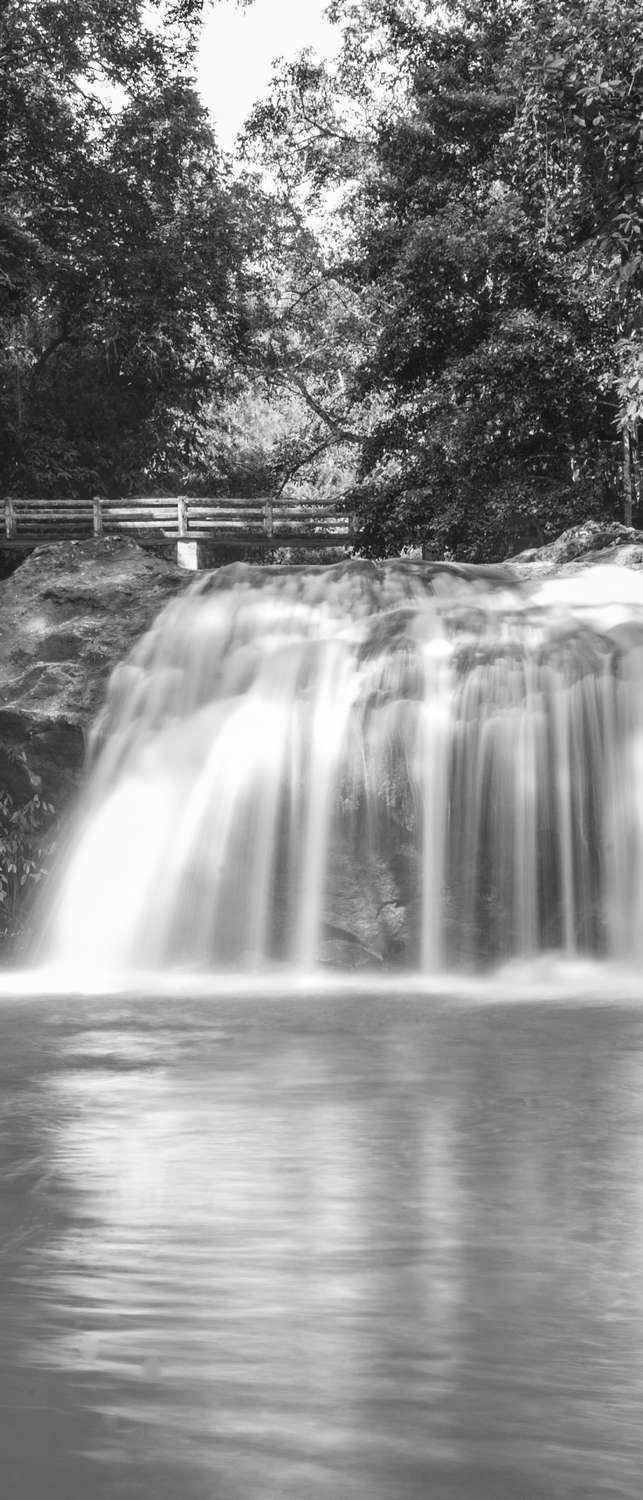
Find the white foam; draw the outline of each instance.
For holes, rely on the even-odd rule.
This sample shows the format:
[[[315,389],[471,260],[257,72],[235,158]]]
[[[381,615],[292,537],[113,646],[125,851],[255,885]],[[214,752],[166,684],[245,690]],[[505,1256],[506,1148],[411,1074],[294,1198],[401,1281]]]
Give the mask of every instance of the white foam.
[[[97,972],[88,964],[49,965],[5,971],[0,975],[0,1002],[74,998],[79,1002],[124,999],[143,1005],[157,1000],[266,1001],[293,1000],[305,1008],[310,1001],[354,997],[391,1000],[391,1004],[408,999],[484,1005],[556,1002],[588,1004],[643,1005],[643,982],[637,966],[601,960],[568,959],[553,951],[529,960],[516,960],[480,974],[443,973],[427,975],[417,971],[395,970],[385,971],[357,970],[273,968],[257,975],[240,971],[223,973],[187,969],[171,971],[127,969]]]

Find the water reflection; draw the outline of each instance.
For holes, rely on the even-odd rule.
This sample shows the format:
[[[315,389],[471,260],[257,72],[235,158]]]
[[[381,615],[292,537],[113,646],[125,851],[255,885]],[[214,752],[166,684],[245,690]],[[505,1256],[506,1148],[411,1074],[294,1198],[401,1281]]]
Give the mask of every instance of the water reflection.
[[[643,1018],[635,1010],[460,1005],[355,998],[273,1004],[91,1002],[82,1010],[59,1001],[0,1011],[3,1178],[2,1210],[3,1442],[12,1500],[44,1495],[233,1497],[479,1500],[640,1495],[643,1466],[643,1283],[639,1272],[643,1220]]]

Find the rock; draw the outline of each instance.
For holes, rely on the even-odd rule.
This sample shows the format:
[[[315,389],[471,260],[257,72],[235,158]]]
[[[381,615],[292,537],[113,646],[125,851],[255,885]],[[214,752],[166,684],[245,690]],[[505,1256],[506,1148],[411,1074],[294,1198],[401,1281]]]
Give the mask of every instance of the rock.
[[[123,539],[97,541],[67,542],[38,548],[14,574],[0,584],[0,859],[3,837],[1,795],[7,792],[15,809],[29,809],[37,798],[61,816],[80,780],[88,735],[103,703],[108,677],[119,663],[123,685],[142,666],[126,662],[132,647],[171,599],[191,585],[193,575]],[[382,771],[382,822],[390,820],[379,847],[369,844],[368,821],[348,790],[328,901],[322,960],[353,968],[365,962],[388,964],[417,951],[419,939],[417,808],[404,800],[404,786],[387,788]],[[521,554],[499,569],[410,560],[390,563],[390,603],[364,649],[368,653],[387,645],[396,671],[386,691],[395,692],[394,719],[399,726],[421,692],[412,610],[404,597],[409,579],[419,580],[427,592],[439,596],[445,588],[453,601],[453,631],[463,630],[463,651],[481,651],[476,626],[477,595],[519,579],[543,578],[603,561],[643,568],[643,533],[616,523],[591,521],[566,532],[554,542]],[[357,583],[360,608],[368,612],[375,579],[380,594],[383,586],[373,562],[358,560],[334,565],[335,589],[346,587],[346,608],[355,611]],[[237,564],[213,574],[211,588],[232,589],[248,579],[258,588],[273,580],[263,569]],[[323,594],[328,587],[328,575],[314,571],[311,584]],[[33,835],[36,840],[43,823],[39,813]],[[381,843],[396,853],[383,859]],[[396,739],[386,730],[384,749]]]
[[[87,734],[103,698],[109,673],[150,625],[167,600],[192,581],[186,572],[124,540],[108,539],[96,541],[74,541],[39,547],[0,587],[0,794],[7,791],[16,805],[24,805],[35,792],[60,813],[77,784],[84,757]]]
[[[514,575],[520,577],[546,577],[558,572],[569,573],[593,563],[611,563],[638,568],[643,567],[643,532],[614,521],[589,520],[562,533],[556,540],[541,547],[525,551],[508,560],[507,566]]]

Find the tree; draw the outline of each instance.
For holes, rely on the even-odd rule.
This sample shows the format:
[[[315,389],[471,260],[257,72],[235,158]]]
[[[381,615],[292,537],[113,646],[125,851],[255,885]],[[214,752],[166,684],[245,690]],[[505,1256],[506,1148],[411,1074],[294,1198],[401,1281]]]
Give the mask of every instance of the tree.
[[[532,181],[539,177],[543,185],[545,219],[548,230],[552,219],[568,246],[585,248],[588,272],[600,282],[605,319],[610,323],[613,351],[611,382],[617,400],[617,425],[623,440],[623,504],[626,523],[631,524],[633,507],[641,507],[639,432],[643,411],[643,21],[640,6],[629,0],[598,0],[563,7],[551,2],[537,9],[530,28],[529,48],[522,44],[523,98],[521,133],[531,143]]]
[[[639,136],[634,139],[639,82],[626,25],[637,29],[629,0],[589,8],[577,4],[568,25],[554,0],[456,0],[440,8],[423,0],[333,0],[332,14],[345,28],[338,63],[326,67],[307,59],[278,73],[272,96],[255,115],[250,130],[292,202],[329,207],[337,222],[330,234],[322,213],[321,244],[332,246],[327,265],[341,289],[349,289],[358,332],[342,386],[344,424],[359,437],[357,479],[352,496],[362,516],[362,543],[375,553],[415,538],[431,548],[470,557],[496,556],[545,537],[590,513],[614,513],[619,493],[618,426],[639,400],[638,323],[623,320],[623,286],[631,300],[640,270],[632,198],[640,167]],[[601,46],[608,50],[611,115],[606,126],[592,94]],[[614,295],[614,248],[621,234],[635,250],[619,254],[618,295]],[[582,32],[583,67],[571,55]]]
[[[524,172],[525,152],[518,153],[516,123],[523,106],[522,81],[516,63],[532,52],[522,6],[465,5],[427,32],[406,111],[381,125],[364,248],[371,283],[381,288],[381,335],[366,380],[387,395],[387,411],[364,449],[360,497],[366,541],[375,548],[410,531],[430,546],[447,547],[458,556],[497,556],[543,538],[570,521],[615,504],[613,465],[615,401],[606,399],[606,368],[612,353],[603,330],[604,291],[587,280],[585,258],[546,221],[547,207]],[[389,517],[389,533],[380,531],[383,516]]]
[[[118,0],[106,10],[99,0],[67,0],[64,4],[9,0],[1,14],[2,124],[0,255],[0,410],[4,429],[0,481],[7,488],[32,489],[41,494],[126,490],[172,474],[189,460],[202,402],[227,388],[242,359],[247,330],[244,261],[252,229],[238,192],[226,177],[212,132],[191,84],[189,69],[200,5],[189,0],[150,7],[137,0]],[[163,29],[152,24],[154,8],[164,16]]]

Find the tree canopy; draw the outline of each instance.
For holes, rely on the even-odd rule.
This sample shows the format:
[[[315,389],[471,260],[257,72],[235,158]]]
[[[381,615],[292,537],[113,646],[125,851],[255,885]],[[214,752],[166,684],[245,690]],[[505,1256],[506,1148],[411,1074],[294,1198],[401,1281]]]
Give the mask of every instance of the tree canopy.
[[[245,338],[244,272],[247,226],[243,208],[225,174],[211,127],[191,83],[190,68],[200,6],[185,0],[163,7],[163,28],[154,25],[154,8],[135,0],[116,0],[107,7],[99,0],[7,0],[0,21],[0,193],[0,326],[2,334],[0,409],[4,434],[0,467],[3,486],[42,493],[125,490],[168,472],[190,450],[201,397],[223,391],[240,361]]]
[[[361,546],[376,555],[414,541],[438,554],[481,559],[504,556],[591,514],[641,516],[639,437],[643,408],[643,20],[637,0],[334,0],[328,13],[342,31],[338,57],[326,62],[309,53],[276,67],[272,86],[251,114],[234,171],[222,156],[192,81],[201,0],[5,0],[0,19],[0,358],[1,482],[6,490],[91,493],[184,483],[254,492],[304,485],[341,492],[359,516]]]
[[[335,66],[303,61],[278,72],[271,99],[259,106],[250,123],[250,137],[275,169],[284,194],[325,197],[342,231],[327,236],[328,268],[351,295],[361,329],[342,386],[346,423],[361,436],[352,498],[362,516],[362,543],[377,552],[413,539],[458,556],[497,556],[586,515],[639,507],[638,433],[641,389],[641,160],[643,105],[641,10],[627,0],[587,3],[457,0],[438,6],[422,0],[336,0],[330,10],[343,25],[343,47]]]

